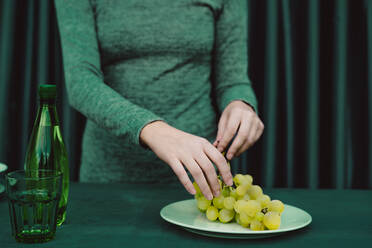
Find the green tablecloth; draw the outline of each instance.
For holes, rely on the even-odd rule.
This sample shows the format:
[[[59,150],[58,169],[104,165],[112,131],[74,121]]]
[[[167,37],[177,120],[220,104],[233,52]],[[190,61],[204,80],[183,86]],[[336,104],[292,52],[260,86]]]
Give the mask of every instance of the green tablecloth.
[[[372,190],[317,190],[295,189],[264,189],[265,193],[288,204],[304,209],[312,215],[313,221],[309,226],[303,229],[272,238],[256,240],[231,240],[205,237],[190,233],[179,227],[168,223],[162,220],[159,214],[162,207],[172,202],[190,198],[186,191],[179,185],[88,184],[72,183],[67,219],[67,223],[58,229],[54,240],[43,244],[27,245],[16,243],[10,233],[10,228],[7,203],[5,199],[0,200],[0,247],[4,248],[19,247],[69,247],[90,247],[149,247],[153,248],[162,247],[206,247],[302,247],[360,247],[372,244]]]

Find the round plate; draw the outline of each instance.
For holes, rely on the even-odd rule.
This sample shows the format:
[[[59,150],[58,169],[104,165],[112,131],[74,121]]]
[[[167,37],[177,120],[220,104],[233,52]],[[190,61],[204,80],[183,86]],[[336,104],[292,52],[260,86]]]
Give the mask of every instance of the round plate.
[[[0,163],[0,198],[2,197],[4,192],[5,192],[4,179],[4,175],[6,171],[8,168],[6,164],[2,163]]]
[[[248,228],[245,228],[234,222],[224,224],[217,221],[212,222],[207,219],[204,213],[200,212],[196,207],[196,203],[194,199],[189,199],[172,203],[162,208],[160,214],[163,219],[169,222],[180,226],[191,232],[197,233],[203,235],[212,237],[229,238],[241,239],[260,238],[264,238],[281,234],[290,231],[296,230],[304,227],[311,223],[312,218],[306,211],[290,205],[285,204],[285,209],[281,216],[281,225],[279,229],[275,230],[253,231]]]

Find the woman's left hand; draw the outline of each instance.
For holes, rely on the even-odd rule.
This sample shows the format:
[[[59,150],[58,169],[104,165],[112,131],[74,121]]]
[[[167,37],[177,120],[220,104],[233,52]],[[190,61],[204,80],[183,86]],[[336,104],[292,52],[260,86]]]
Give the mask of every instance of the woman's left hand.
[[[224,110],[219,121],[218,127],[218,131],[216,139],[213,144],[220,152],[224,151],[234,136],[236,134],[237,134],[226,155],[226,159],[230,160],[234,157],[238,156],[244,152],[258,140],[262,134],[264,129],[264,125],[258,116],[255,112],[252,107],[240,100],[235,100],[228,104]]]

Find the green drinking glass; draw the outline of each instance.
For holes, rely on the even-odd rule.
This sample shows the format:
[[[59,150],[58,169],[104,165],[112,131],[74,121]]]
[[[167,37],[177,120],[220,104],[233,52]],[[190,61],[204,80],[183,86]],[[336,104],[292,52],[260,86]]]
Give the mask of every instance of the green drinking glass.
[[[6,191],[8,200],[11,228],[12,234],[18,242],[27,243],[37,243],[46,242],[54,238],[56,230],[57,220],[57,214],[58,204],[61,197],[62,189],[62,173],[55,170],[21,170],[8,173],[5,177]]]

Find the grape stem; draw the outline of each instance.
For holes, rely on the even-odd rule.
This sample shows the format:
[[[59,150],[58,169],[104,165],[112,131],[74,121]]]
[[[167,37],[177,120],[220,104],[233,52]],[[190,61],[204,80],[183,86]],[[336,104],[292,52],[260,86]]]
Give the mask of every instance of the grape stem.
[[[218,177],[221,181],[222,183],[222,191],[225,187],[229,187],[228,188],[230,192],[233,188],[235,188],[233,183],[233,186],[227,186],[223,180],[219,172]],[[226,155],[226,152],[224,151],[223,150],[222,154],[225,158],[227,162],[227,163],[231,169],[231,167],[230,162],[225,155]]]

